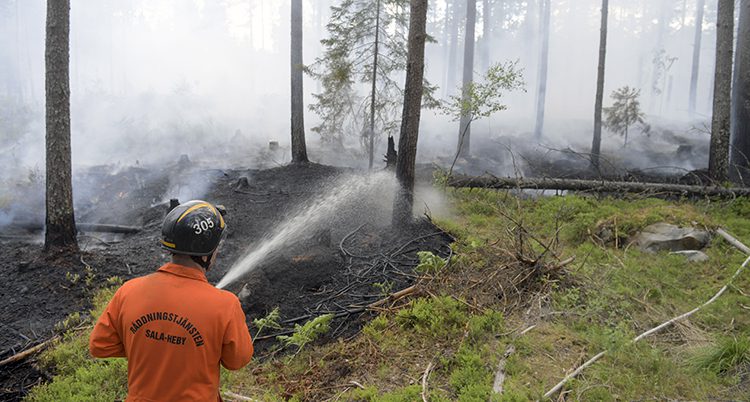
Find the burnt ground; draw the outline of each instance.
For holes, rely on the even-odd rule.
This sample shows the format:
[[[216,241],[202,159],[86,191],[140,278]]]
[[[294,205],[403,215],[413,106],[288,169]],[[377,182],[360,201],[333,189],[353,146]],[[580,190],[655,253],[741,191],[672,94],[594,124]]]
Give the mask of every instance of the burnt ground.
[[[356,173],[351,170],[320,165],[292,165],[266,170],[226,170],[195,168],[185,171],[186,163],[182,162],[169,166],[114,169],[106,167],[92,168],[74,178],[77,221],[134,226],[143,229],[135,234],[80,233],[79,241],[83,250],[80,256],[47,255],[43,252],[40,235],[6,226],[0,242],[0,274],[4,280],[0,282],[0,360],[54,336],[55,324],[74,312],[86,312],[90,307],[91,295],[113,275],[127,279],[151,273],[169,258],[158,246],[161,222],[168,209],[168,199],[179,195],[183,202],[199,193],[205,199],[227,207],[228,234],[217,260],[217,267],[208,274],[209,282],[216,283],[239,256],[281,225],[286,218],[327,189],[332,179]],[[361,307],[380,299],[387,293],[403,289],[413,282],[417,251],[430,250],[445,257],[449,251],[450,238],[425,219],[399,232],[390,228],[388,189],[376,189],[344,206],[333,216],[308,229],[311,234],[285,246],[250,274],[228,287],[236,293],[247,283],[242,299],[249,321],[279,307],[284,328],[261,335],[289,332],[296,324],[326,313],[336,314],[327,340],[356,333],[369,316]],[[18,400],[33,385],[48,379],[49,373],[38,372],[31,360],[0,367],[0,400]],[[22,202],[11,205],[13,222],[42,222],[43,200],[35,189],[24,188],[17,191]],[[260,353],[276,343],[273,337],[257,341]]]

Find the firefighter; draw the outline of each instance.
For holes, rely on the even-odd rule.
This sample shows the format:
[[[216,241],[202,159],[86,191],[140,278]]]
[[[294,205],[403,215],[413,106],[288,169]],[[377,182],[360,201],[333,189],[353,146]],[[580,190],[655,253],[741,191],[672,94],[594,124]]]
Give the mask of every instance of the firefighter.
[[[128,401],[221,401],[219,390],[219,364],[230,370],[237,370],[248,364],[254,352],[244,313],[237,297],[230,292],[218,289],[207,282],[206,273],[213,265],[225,228],[224,219],[215,206],[203,201],[190,201],[176,207],[168,213],[163,223],[161,245],[172,254],[172,260],[150,275],[130,280],[120,287],[97,322],[90,336],[89,345],[91,355],[98,358],[125,357],[128,362]]]

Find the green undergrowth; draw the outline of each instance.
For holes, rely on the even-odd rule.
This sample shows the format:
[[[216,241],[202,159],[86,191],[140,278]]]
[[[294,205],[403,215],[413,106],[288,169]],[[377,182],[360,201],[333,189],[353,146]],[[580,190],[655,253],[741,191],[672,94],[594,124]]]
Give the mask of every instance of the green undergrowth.
[[[750,400],[750,273],[744,272],[716,302],[690,317],[635,344],[630,341],[640,333],[704,303],[724,285],[744,260],[743,255],[716,236],[704,251],[711,257],[708,262],[688,263],[684,258],[666,253],[646,254],[628,245],[635,233],[652,223],[665,222],[711,229],[721,227],[750,244],[750,201],[743,198],[730,201],[670,201],[636,198],[620,199],[577,196],[522,198],[505,191],[471,190],[447,190],[453,214],[435,222],[456,237],[455,256],[449,265],[432,255],[422,253],[419,274],[433,278],[428,292],[402,300],[398,306],[381,311],[355,336],[326,343],[306,342],[306,347],[289,346],[286,353],[264,352],[244,370],[223,373],[222,390],[261,400],[418,401],[425,395],[429,401],[514,401],[537,400],[569,372],[600,351],[608,353],[563,388],[568,400]],[[126,377],[124,360],[95,361],[87,356],[88,330],[69,331],[60,345],[44,354],[42,362],[58,373],[53,382],[34,390],[29,400],[110,400],[124,396]],[[559,276],[539,276],[544,294],[526,294],[527,304],[510,309],[500,303],[500,294],[493,300],[476,300],[469,290],[494,270],[503,273],[500,263],[516,245],[511,240],[520,227],[528,234],[526,247],[542,255],[550,264],[575,256]],[[502,395],[491,392],[499,363],[505,376]],[[387,294],[385,283],[374,287]],[[108,297],[100,292],[98,306]]]

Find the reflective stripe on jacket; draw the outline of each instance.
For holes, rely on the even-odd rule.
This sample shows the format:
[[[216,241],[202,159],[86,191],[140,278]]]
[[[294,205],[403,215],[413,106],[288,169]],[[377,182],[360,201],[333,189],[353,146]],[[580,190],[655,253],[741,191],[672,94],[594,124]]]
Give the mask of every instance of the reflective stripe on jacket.
[[[128,361],[128,401],[219,401],[219,364],[230,370],[241,369],[251,360],[253,348],[244,313],[237,297],[230,292],[218,289],[208,283],[203,272],[194,268],[168,263],[152,274],[126,282],[116,293],[97,322],[90,336],[90,354],[95,357],[126,357]]]

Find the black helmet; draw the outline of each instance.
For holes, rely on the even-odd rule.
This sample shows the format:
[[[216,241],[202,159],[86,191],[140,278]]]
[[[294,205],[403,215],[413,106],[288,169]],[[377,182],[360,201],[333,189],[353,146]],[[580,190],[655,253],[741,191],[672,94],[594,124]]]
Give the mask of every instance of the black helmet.
[[[165,218],[162,228],[162,237],[161,241],[162,247],[174,253],[195,256],[207,256],[212,254],[218,246],[225,228],[225,223],[219,210],[213,205],[207,202],[199,200],[194,200],[179,205],[170,211]]]

